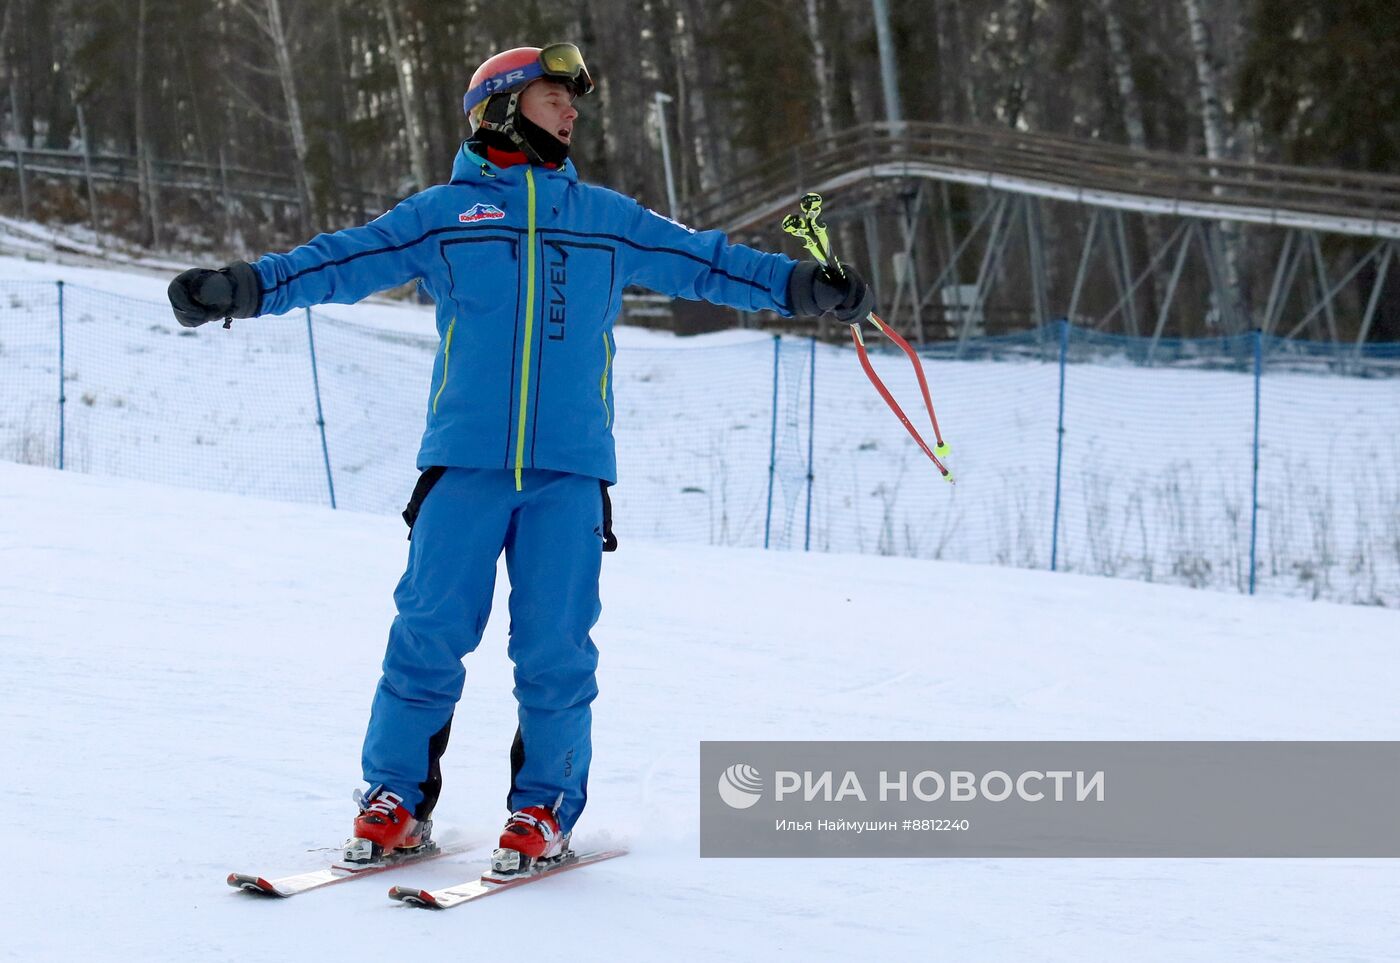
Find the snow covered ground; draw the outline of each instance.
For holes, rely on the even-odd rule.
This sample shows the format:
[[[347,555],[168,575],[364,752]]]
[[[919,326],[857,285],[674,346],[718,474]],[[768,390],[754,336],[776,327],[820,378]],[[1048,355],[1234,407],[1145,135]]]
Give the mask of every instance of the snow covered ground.
[[[390,884],[444,885],[466,876],[473,859],[447,859],[275,903],[228,890],[227,872],[311,869],[347,833],[366,714],[406,549],[401,521],[385,517],[0,463],[0,757],[7,761],[12,879],[0,957],[23,961],[414,960],[551,957],[573,959],[1382,960],[1400,952],[1400,864],[1392,860],[704,860],[698,859],[698,741],[708,739],[1400,739],[1400,614],[1392,610],[1212,593],[1120,580],[909,559],[653,544],[633,538],[605,560],[593,779],[578,841],[626,841],[632,855],[440,915],[400,906],[384,897]],[[439,836],[490,842],[502,817],[514,713],[504,639],[506,578],[501,573],[495,616],[468,667],[467,687],[446,759]]]

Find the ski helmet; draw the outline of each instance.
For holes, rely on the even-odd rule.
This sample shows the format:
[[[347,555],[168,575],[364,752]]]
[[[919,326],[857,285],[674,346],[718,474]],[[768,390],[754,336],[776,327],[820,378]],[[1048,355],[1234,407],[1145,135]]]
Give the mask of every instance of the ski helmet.
[[[480,65],[472,76],[463,104],[474,134],[481,127],[499,130],[511,136],[518,117],[519,93],[535,79],[548,78],[565,82],[577,97],[592,92],[594,85],[577,47],[570,43],[557,43],[542,47],[518,47],[495,54]]]

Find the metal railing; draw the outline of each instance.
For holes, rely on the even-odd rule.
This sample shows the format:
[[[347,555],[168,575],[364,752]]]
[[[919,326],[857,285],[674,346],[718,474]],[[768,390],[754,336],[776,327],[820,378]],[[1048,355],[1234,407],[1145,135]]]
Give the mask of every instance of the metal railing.
[[[151,175],[157,189],[203,193],[215,197],[228,197],[277,203],[299,208],[301,201],[294,176],[281,172],[191,161],[156,159],[151,162]],[[90,179],[95,183],[136,185],[140,180],[139,159],[132,155],[98,152],[85,156],[83,151],[11,147],[0,151],[0,170],[16,171],[23,216],[29,217],[29,179],[37,175],[69,179]],[[376,213],[393,204],[396,198],[387,193],[375,191],[359,191],[358,202],[365,211]]]
[[[879,178],[923,177],[1124,210],[1286,226],[1371,237],[1400,238],[1400,177],[1205,158],[1133,149],[1101,142],[991,128],[907,122],[898,126],[874,122],[800,145],[727,180],[721,194],[691,205],[686,214],[692,221],[731,232],[751,230],[774,220],[808,190],[824,192]]]

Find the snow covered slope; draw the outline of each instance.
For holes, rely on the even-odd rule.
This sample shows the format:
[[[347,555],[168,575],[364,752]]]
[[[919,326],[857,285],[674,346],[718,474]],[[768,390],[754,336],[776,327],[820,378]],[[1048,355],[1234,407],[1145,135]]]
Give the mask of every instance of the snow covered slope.
[[[50,224],[0,216],[0,252],[14,259],[34,259],[71,265],[103,267],[118,263],[132,269],[168,273],[183,266],[171,257],[151,253],[112,235],[97,235],[89,228],[78,225]]]
[[[1234,596],[1114,580],[902,559],[627,543],[605,561],[595,764],[579,841],[627,841],[633,855],[439,916],[390,903],[390,884],[443,885],[464,877],[473,861],[453,858],[274,903],[227,890],[226,872],[310,869],[347,833],[362,733],[406,546],[399,520],[0,464],[0,756],[6,763],[11,880],[0,957],[19,960],[448,960],[491,956],[606,959],[1298,960],[1391,959],[1400,943],[1400,865],[1390,860],[699,860],[697,749],[700,739],[1020,739],[1399,738],[1400,614],[1390,610]],[[504,572],[495,617],[474,657],[446,761],[439,836],[490,842],[502,818],[514,713],[505,649]]]

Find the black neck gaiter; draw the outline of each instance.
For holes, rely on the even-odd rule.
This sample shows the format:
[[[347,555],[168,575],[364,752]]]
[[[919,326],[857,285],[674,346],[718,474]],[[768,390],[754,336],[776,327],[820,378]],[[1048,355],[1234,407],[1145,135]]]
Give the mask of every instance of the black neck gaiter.
[[[568,156],[569,146],[558,139],[550,132],[535,124],[523,115],[518,113],[515,125],[517,130],[528,142],[546,164],[561,166]]]
[[[525,139],[529,146],[540,158],[543,163],[557,167],[562,166],[568,156],[569,146],[518,112],[514,122],[517,134]],[[523,147],[502,131],[491,129],[481,128],[470,139],[502,151],[514,152],[521,151]]]

